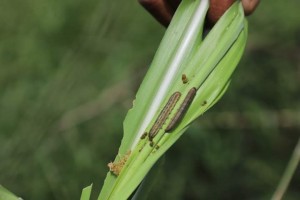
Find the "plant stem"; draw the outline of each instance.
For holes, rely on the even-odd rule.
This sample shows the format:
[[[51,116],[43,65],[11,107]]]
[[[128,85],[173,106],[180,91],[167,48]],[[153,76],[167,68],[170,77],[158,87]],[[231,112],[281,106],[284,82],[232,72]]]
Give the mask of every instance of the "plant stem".
[[[286,191],[289,184],[292,178],[295,171],[300,160],[300,137],[295,148],[291,158],[285,171],[275,192],[273,195],[272,200],[281,200],[283,196]]]

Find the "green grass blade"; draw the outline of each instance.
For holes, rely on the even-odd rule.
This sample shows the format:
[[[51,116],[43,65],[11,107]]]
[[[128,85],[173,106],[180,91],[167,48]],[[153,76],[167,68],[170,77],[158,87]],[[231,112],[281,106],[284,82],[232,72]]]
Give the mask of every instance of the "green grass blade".
[[[165,156],[162,156],[155,164],[151,169],[138,188],[135,193],[131,200],[148,200],[149,198],[149,193],[151,192],[153,185],[157,183],[162,172],[162,170],[161,169],[165,162]]]
[[[227,88],[226,83],[228,83],[243,53],[246,44],[247,38],[247,23],[245,20],[244,25],[244,30],[240,34],[236,41],[232,46],[228,52],[221,60],[216,66],[214,71],[209,75],[205,81],[201,86],[198,91],[199,91],[198,95],[195,97],[194,104],[192,104],[190,109],[186,116],[189,120],[185,123],[189,123],[195,119],[202,114],[217,102],[225,92],[224,88]],[[199,107],[197,106],[202,105]],[[203,103],[206,102],[206,104]]]
[[[90,200],[91,193],[92,189],[92,184],[89,186],[85,187],[82,191],[81,197],[80,200]]]
[[[204,17],[208,8],[207,0],[198,1],[184,0],[178,10],[162,42],[151,66],[137,94],[137,97],[133,107],[129,112],[124,122],[124,135],[118,156],[113,164],[118,166],[121,162],[122,167],[118,176],[108,173],[103,187],[98,199],[127,199],[140,183],[153,165],[165,152],[185,131],[187,127],[193,120],[204,112],[219,100],[226,90],[229,84],[231,75],[236,67],[243,52],[246,43],[247,35],[247,23],[244,18],[243,10],[240,2],[235,3],[222,17],[202,42],[199,38],[202,38],[202,30],[204,22]],[[158,148],[151,147],[149,139],[140,139],[140,136],[146,131],[148,132],[162,109],[167,102],[169,96],[174,92],[178,90],[184,97],[192,86],[198,89],[196,97],[179,125],[171,134],[165,133],[166,126],[175,115],[180,105],[183,101],[183,98],[179,100],[175,107],[166,120],[153,141]],[[187,74],[190,81],[186,84],[182,82],[181,77],[183,73]],[[205,100],[207,102],[206,106],[199,109]],[[184,28],[183,30],[176,29],[179,27]],[[178,30],[179,33],[173,32],[174,30]],[[191,11],[193,11],[192,14],[186,14]]]
[[[18,197],[12,193],[2,186],[0,184],[0,200],[20,200],[22,199]]]
[[[197,32],[197,34],[185,36],[186,29],[200,1],[184,0],[177,10],[175,15],[160,45],[149,70],[141,85],[132,108],[127,115],[124,122],[124,137],[119,152],[121,154],[125,154],[128,149],[132,145],[136,144],[135,140],[137,135],[141,136],[144,129],[145,129],[149,122],[153,117],[158,108],[150,103],[156,101],[158,105],[166,94],[157,95],[157,93],[167,93],[165,92],[159,92],[158,90],[162,85],[164,80],[171,77],[170,73],[175,73],[169,71],[177,71],[175,70],[171,70],[166,66],[172,65],[173,60],[178,58],[178,53],[182,59],[181,63],[188,59],[189,55],[193,48],[193,43],[201,41],[201,35],[203,27],[203,23],[197,23],[198,24],[193,31]],[[181,50],[179,54],[177,49],[181,47],[184,46],[184,50]],[[204,21],[204,14],[201,21]],[[203,8],[207,9],[207,6]],[[197,22],[190,22],[193,23]],[[149,89],[142,89],[147,88]]]
[[[281,200],[285,193],[287,189],[300,161],[300,137],[293,152],[291,158],[283,175],[276,190],[273,195],[271,199],[272,200]]]
[[[119,151],[119,155],[123,155],[126,154],[136,140],[142,134],[141,130],[148,124],[151,117],[150,115],[154,115],[158,108],[150,110],[151,103],[156,95],[157,90],[166,76],[166,74],[168,64],[173,57],[179,45],[177,41],[186,41],[183,36],[195,10],[200,1],[183,0],[182,2],[177,10],[167,31],[154,58],[150,68],[136,96],[136,100],[133,104],[133,108],[128,113],[124,122],[124,135]],[[115,183],[116,177],[110,173],[108,173],[105,180],[102,190],[98,199],[107,199],[111,189]],[[198,23],[195,29],[198,33],[189,38],[190,43],[200,43],[201,41],[204,17],[206,12],[203,11],[202,23]],[[193,50],[193,45],[188,45],[185,54],[181,55],[184,57],[183,61],[188,59],[188,55],[184,56]],[[157,96],[162,100],[163,96]],[[208,8],[205,5],[204,10]],[[116,161],[119,159],[116,156]]]

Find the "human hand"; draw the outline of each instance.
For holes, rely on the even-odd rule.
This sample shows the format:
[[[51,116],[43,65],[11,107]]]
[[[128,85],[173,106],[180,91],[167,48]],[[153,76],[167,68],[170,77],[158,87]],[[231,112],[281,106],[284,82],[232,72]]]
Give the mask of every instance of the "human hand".
[[[181,1],[182,0],[138,0],[142,6],[156,18],[160,23],[166,27],[168,26],[177,8]],[[236,0],[210,0],[210,7],[207,14],[207,19],[209,23],[213,24],[217,22],[218,20],[225,12]],[[260,1],[261,0],[241,0],[244,10],[246,16],[252,14],[258,5]]]

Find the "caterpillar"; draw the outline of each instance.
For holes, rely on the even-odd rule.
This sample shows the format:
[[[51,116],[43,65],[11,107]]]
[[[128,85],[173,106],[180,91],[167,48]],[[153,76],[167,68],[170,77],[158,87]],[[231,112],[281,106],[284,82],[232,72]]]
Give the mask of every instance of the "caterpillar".
[[[178,124],[182,119],[189,107],[193,100],[195,96],[197,91],[195,87],[194,87],[190,89],[185,98],[183,102],[180,106],[177,112],[165,130],[167,132],[169,132],[173,130]]]
[[[181,93],[180,92],[176,92],[172,94],[167,103],[162,110],[156,120],[149,132],[149,140],[152,141],[153,139],[157,134],[162,127],[168,117],[173,109],[180,98],[181,97]]]

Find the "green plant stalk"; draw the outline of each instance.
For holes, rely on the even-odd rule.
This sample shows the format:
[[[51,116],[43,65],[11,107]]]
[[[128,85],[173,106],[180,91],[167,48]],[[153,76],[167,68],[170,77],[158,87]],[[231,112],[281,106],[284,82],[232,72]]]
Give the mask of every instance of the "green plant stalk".
[[[201,42],[204,19],[208,6],[208,0],[198,1],[184,0],[180,6],[165,36],[150,68],[138,92],[136,101],[133,107],[129,112],[124,122],[124,137],[118,153],[122,156],[117,156],[115,163],[121,160],[127,151],[131,153],[118,176],[108,173],[103,187],[98,199],[127,199],[142,180],[157,160],[184,132],[192,121],[208,109],[219,100],[226,90],[229,84],[231,75],[240,59],[246,43],[247,37],[247,25],[241,4],[237,2],[228,10],[205,38]],[[174,116],[184,98],[181,98],[156,136],[153,141],[155,146],[151,146],[148,138],[140,139],[144,131],[149,132],[154,122],[167,101],[169,96],[176,91],[179,91],[184,97],[192,87],[197,88],[197,93],[195,98],[183,119],[175,129],[170,133],[165,133],[165,129],[167,125]],[[186,74],[189,80],[188,84],[183,84],[181,78],[181,74]],[[192,10],[192,14],[185,13]],[[168,40],[169,36],[174,40]],[[204,105],[203,106],[203,102],[208,102]],[[154,148],[158,145],[159,149]]]
[[[272,200],[281,200],[289,185],[294,173],[296,173],[295,172],[300,161],[300,137],[293,152],[291,158],[283,175],[281,179],[277,188],[272,197]]]

